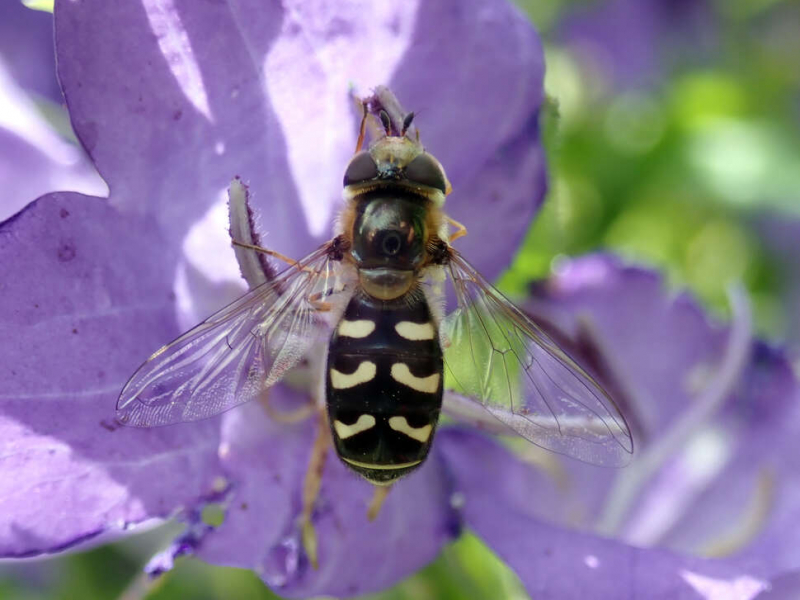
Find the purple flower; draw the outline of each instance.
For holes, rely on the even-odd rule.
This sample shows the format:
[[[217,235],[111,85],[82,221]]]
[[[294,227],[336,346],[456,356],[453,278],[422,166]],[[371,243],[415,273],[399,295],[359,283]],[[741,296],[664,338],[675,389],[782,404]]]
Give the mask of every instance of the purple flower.
[[[480,268],[493,278],[505,266],[542,198],[545,182],[537,122],[543,68],[539,39],[515,9],[499,1],[377,8],[361,3],[338,6],[336,15],[305,2],[286,7],[203,4],[180,10],[171,3],[58,3],[55,14],[59,75],[75,132],[110,187],[108,201],[69,193],[44,196],[2,226],[3,334],[20,342],[3,346],[2,467],[0,554],[26,556],[56,551],[112,528],[129,527],[152,517],[166,517],[224,494],[228,507],[224,525],[203,538],[196,551],[205,559],[252,568],[288,595],[357,593],[385,587],[430,561],[458,530],[441,461],[432,458],[427,468],[393,491],[374,525],[365,519],[372,488],[329,460],[314,521],[320,541],[320,570],[311,570],[300,550],[296,526],[302,481],[311,448],[313,423],[277,426],[257,404],[209,421],[178,428],[143,430],[114,427],[110,420],[121,384],[154,349],[243,289],[223,223],[216,223],[230,179],[237,174],[250,184],[262,221],[263,243],[298,258],[327,236],[340,199],[342,171],[355,146],[358,116],[350,85],[363,92],[386,81],[418,112],[422,141],[443,162],[460,194],[453,216],[472,223],[473,239],[467,241]],[[290,403],[296,393],[283,386],[272,394],[275,405]],[[498,219],[483,219],[488,202]]]
[[[800,427],[800,386],[785,353],[750,338],[749,314],[743,300],[735,294],[733,325],[727,329],[711,322],[687,295],[667,295],[658,276],[604,255],[569,261],[545,287],[537,289],[527,308],[560,330],[579,355],[598,370],[619,399],[639,441],[638,456],[628,469],[612,472],[572,464],[559,476],[561,485],[572,490],[566,499],[557,495],[550,499],[550,518],[560,513],[560,522],[598,531],[638,546],[658,546],[695,556],[725,557],[728,564],[744,567],[751,576],[770,577],[797,570],[799,557],[793,541],[800,519],[798,487],[797,434]]]
[[[255,403],[203,422],[150,430],[119,428],[110,420],[121,385],[151,351],[243,290],[225,228],[225,190],[234,174],[248,182],[261,218],[262,243],[297,258],[328,236],[340,193],[342,170],[354,147],[358,116],[349,86],[362,93],[388,82],[406,106],[415,108],[423,144],[444,163],[455,190],[447,210],[471,229],[459,247],[491,279],[506,265],[543,197],[545,177],[537,123],[543,65],[538,38],[516,10],[499,0],[414,4],[338,3],[334,14],[326,4],[196,3],[184,9],[171,2],[111,3],[69,0],[56,4],[56,41],[60,79],[76,133],[110,188],[108,200],[68,193],[46,195],[0,226],[0,334],[7,341],[0,349],[0,515],[0,557],[20,557],[56,552],[108,531],[179,514],[190,524],[185,534],[149,566],[154,574],[170,567],[172,556],[193,552],[207,561],[253,569],[284,596],[353,595],[387,587],[427,563],[464,527],[470,527],[509,563],[535,597],[697,597],[752,598],[766,586],[766,578],[799,567],[780,528],[793,522],[792,496],[763,542],[780,551],[779,570],[759,560],[713,561],[664,550],[646,550],[547,523],[574,523],[567,509],[577,500],[588,502],[583,528],[601,522],[603,493],[622,472],[563,464],[580,495],[560,492],[557,480],[471,428],[442,427],[427,464],[393,489],[375,523],[365,513],[373,489],[330,458],[313,518],[319,541],[319,570],[312,569],[303,553],[297,525],[302,483],[311,450],[314,422],[278,423]],[[797,387],[777,353],[749,356],[745,326],[728,346],[726,332],[707,327],[698,309],[686,299],[679,308],[640,322],[615,346],[595,345],[599,373],[616,373],[615,362],[631,356],[631,372],[663,394],[654,401],[619,384],[645,450],[688,411],[690,395],[681,391],[689,366],[714,362],[733,350],[726,373],[752,372],[752,387],[733,395],[732,374],[709,404],[735,441],[772,457],[763,439],[793,422],[791,402],[770,403]],[[554,281],[553,297],[572,309],[550,319],[580,343],[574,324],[589,308],[614,328],[613,318],[662,308],[666,297],[651,275],[590,259]],[[627,504],[632,512],[675,466],[682,491],[691,480],[680,476],[681,456],[669,455]],[[273,389],[270,403],[278,409],[292,408],[306,396],[290,383]],[[216,529],[203,524],[198,515],[206,502],[223,502],[226,520]],[[662,372],[641,351],[654,343],[673,345]],[[710,499],[681,515],[712,516],[720,501]],[[726,469],[718,481],[734,487],[748,483]],[[696,552],[696,545],[675,541],[670,547]],[[586,276],[598,294],[585,299]],[[775,467],[788,475],[791,457]],[[619,297],[634,303],[623,314]],[[546,315],[550,304],[532,307]]]
[[[0,189],[4,190],[0,202],[0,220],[5,219],[17,212],[35,197],[55,190],[69,190],[92,194],[107,194],[106,187],[80,148],[64,138],[43,115],[40,106],[46,106],[54,119],[60,116],[66,121],[66,113],[59,104],[63,101],[56,78],[53,45],[53,24],[51,15],[26,8],[19,2],[13,1],[4,6],[0,23],[0,157]]]
[[[53,42],[53,29],[52,16],[44,12],[26,8],[22,2],[10,2],[3,6],[3,18],[0,22],[0,56],[10,77],[14,79],[21,88],[29,92],[57,103],[63,102],[56,75]]]

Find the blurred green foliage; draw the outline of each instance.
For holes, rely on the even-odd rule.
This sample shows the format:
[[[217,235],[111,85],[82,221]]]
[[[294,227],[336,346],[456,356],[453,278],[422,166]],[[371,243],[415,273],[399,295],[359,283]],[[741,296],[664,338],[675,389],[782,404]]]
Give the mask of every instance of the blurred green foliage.
[[[656,87],[615,90],[566,46],[557,42],[555,31],[565,12],[588,2],[584,0],[525,0],[520,2],[542,33],[547,56],[546,104],[542,120],[551,176],[548,200],[501,285],[509,294],[523,296],[530,280],[547,276],[562,257],[605,248],[633,261],[662,268],[673,286],[689,286],[711,309],[726,314],[726,285],[741,280],[753,299],[759,331],[779,337],[787,315],[779,300],[786,275],[767,252],[753,218],[766,211],[800,219],[800,36],[795,35],[800,21],[800,3],[783,0],[719,0],[715,2],[719,47],[712,59],[693,66],[676,66]],[[191,558],[178,559],[175,569],[152,584],[139,575],[142,566],[157,548],[168,544],[169,533],[157,530],[122,542],[53,559],[0,566],[0,600],[20,600],[120,598],[125,599],[276,599],[251,571],[210,566]],[[472,535],[464,535],[434,563],[389,591],[368,597],[372,600],[480,599],[527,598],[514,574]],[[47,10],[48,1],[25,0],[30,6]],[[219,522],[223,516],[209,508],[208,522]]]
[[[691,288],[713,311],[727,313],[727,285],[742,281],[752,297],[758,332],[779,339],[785,327],[786,313],[779,301],[787,273],[780,271],[761,240],[755,217],[770,212],[782,218],[800,219],[800,40],[796,33],[800,18],[799,3],[777,0],[720,0],[714,4],[719,43],[711,57],[690,66],[677,66],[655,87],[613,90],[613,83],[602,79],[571,48],[546,40],[564,12],[590,2],[549,0],[523,3],[540,29],[546,42],[546,91],[548,95],[543,122],[551,176],[548,200],[501,285],[512,295],[523,296],[530,279],[546,277],[562,257],[605,248],[634,262],[659,268],[666,273],[672,285]]]

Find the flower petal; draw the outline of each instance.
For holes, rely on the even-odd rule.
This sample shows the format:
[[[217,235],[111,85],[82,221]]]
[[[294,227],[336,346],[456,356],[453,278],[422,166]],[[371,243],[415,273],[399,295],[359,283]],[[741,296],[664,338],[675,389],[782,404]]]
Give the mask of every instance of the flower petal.
[[[516,572],[532,597],[545,599],[642,597],[646,598],[695,599],[699,595],[705,598],[750,600],[770,586],[759,574],[721,561],[710,561],[677,555],[665,551],[639,549],[613,541],[548,525],[534,516],[538,499],[534,493],[520,494],[526,489],[532,492],[538,475],[496,443],[475,434],[453,429],[439,433],[439,450],[445,458],[454,482],[454,488],[463,500],[462,514],[466,525],[470,527]]]
[[[30,202],[41,195],[57,190],[68,190],[102,194],[105,186],[79,149],[70,146],[57,138],[51,133],[50,145],[45,151],[28,135],[20,136],[17,131],[10,130],[0,123],[0,188],[2,192],[0,199],[0,221],[7,219],[19,211]],[[25,126],[31,123],[25,119],[21,123],[30,134],[31,128]],[[0,89],[0,95],[6,90]]]
[[[253,404],[231,413],[225,419],[222,455],[233,489],[224,524],[204,540],[197,555],[211,562],[254,569],[270,587],[287,597],[306,597],[319,595],[350,596],[385,588],[430,562],[445,543],[457,535],[458,527],[449,508],[441,465],[432,459],[420,471],[394,486],[375,522],[368,522],[366,510],[375,488],[347,470],[331,451],[325,464],[322,488],[313,519],[319,545],[319,570],[312,569],[303,551],[298,531],[302,484],[314,437],[314,419],[294,425],[276,423],[267,416],[262,406]],[[285,386],[276,386],[270,396],[271,402],[290,400],[293,395]]]
[[[800,525],[800,465],[797,461],[800,426],[800,385],[785,354],[758,341],[746,343],[747,357],[715,411],[691,425],[694,431],[671,454],[661,457],[653,470],[647,467],[653,444],[675,433],[675,427],[693,414],[720,377],[736,342],[737,320],[728,331],[710,322],[688,296],[668,297],[658,275],[605,256],[590,256],[568,262],[528,307],[559,326],[574,340],[593,341],[593,356],[600,356],[624,402],[623,410],[640,436],[638,455],[629,468],[617,472],[567,465],[572,491],[562,507],[582,507],[583,522],[638,545],[661,545],[676,550],[706,556],[736,556],[760,565],[765,575],[798,568],[800,560],[793,533]],[[620,493],[623,482],[642,469],[647,475],[637,481],[635,497],[621,510],[620,496],[603,492],[613,486]]]
[[[248,184],[265,223],[264,243],[292,257],[302,256],[329,233],[340,199],[342,173],[355,145],[359,117],[350,93],[351,83],[363,94],[375,85],[392,80],[404,105],[419,112],[424,143],[442,159],[459,193],[453,207],[455,217],[467,220],[474,236],[463,243],[490,278],[506,266],[544,194],[544,163],[538,135],[537,116],[542,93],[542,52],[535,32],[518,11],[500,0],[473,0],[469,2],[376,4],[367,2],[325,3],[293,2],[281,6],[250,2],[178,6],[174,1],[131,3],[110,8],[96,0],[57,3],[56,34],[61,80],[76,131],[112,189],[113,204],[157,213],[159,224],[179,237],[216,202],[234,174]],[[484,219],[487,205],[498,218]],[[136,74],[134,78],[117,76],[121,72]]]
[[[249,20],[230,3],[191,3],[183,8],[173,1],[126,2],[109,6],[100,0],[57,1],[55,15],[59,75],[73,126],[78,136],[111,189],[111,203],[128,211],[154,214],[170,245],[180,244],[189,226],[203,215],[215,201],[224,201],[226,187],[235,174],[251,184],[259,206],[267,208],[269,242],[292,256],[313,247],[287,163],[284,137],[264,90],[261,58],[251,53],[255,41],[242,36],[240,23]],[[269,45],[278,32],[275,25],[281,22],[282,10],[276,3],[261,4],[258,12],[273,25],[259,32],[259,44]]]
[[[695,489],[680,480],[676,491],[687,490],[694,493],[680,517],[664,535],[661,543],[669,547],[709,555],[734,556],[764,563],[765,571],[771,574],[800,568],[800,554],[794,534],[800,526],[800,384],[784,354],[759,343],[738,391],[706,435],[705,453],[713,455],[721,452],[714,447],[722,443],[722,452],[716,472],[707,485]],[[651,498],[663,493],[679,474],[684,481],[692,473],[685,461],[678,466],[670,465],[665,476],[655,481],[649,490]],[[671,500],[667,493],[662,500],[668,507]],[[703,470],[697,463],[693,471]]]
[[[213,421],[189,427],[149,430],[122,429],[113,422],[115,400],[124,381],[147,355],[176,330],[171,293],[170,260],[164,260],[163,241],[149,222],[122,217],[102,199],[70,194],[55,194],[43,197],[0,226],[0,281],[4,282],[0,303],[0,337],[6,341],[0,348],[3,387],[0,402],[0,556],[27,556],[59,550],[109,529],[119,529],[153,517],[163,517],[211,493],[215,476],[220,473],[217,457],[218,427]]]
[[[623,264],[622,260],[606,255],[592,255],[566,262],[545,285],[534,289],[533,297],[526,305],[527,310],[557,328],[572,346],[573,353],[580,363],[594,371],[618,402],[634,433],[637,446],[632,464],[622,471],[596,469],[575,463],[566,464],[566,478],[572,491],[562,503],[562,518],[569,514],[579,514],[584,527],[595,528],[599,518],[604,532],[621,534],[620,501],[607,495],[613,485],[620,487],[620,480],[631,477],[643,452],[672,428],[695,403],[695,399],[715,377],[726,353],[727,331],[711,322],[688,294],[671,294],[666,291],[661,276],[655,271]],[[641,492],[644,480],[636,489]]]
[[[56,76],[55,56],[53,46],[53,16],[43,11],[32,10],[24,6],[23,2],[14,1],[5,3],[3,10],[3,18],[0,22],[0,55],[14,78],[22,88],[61,104],[63,99]]]
[[[621,260],[609,255],[592,255],[564,263],[558,273],[541,288],[534,290],[534,297],[524,306],[533,314],[551,323],[578,345],[592,346],[595,353],[612,362],[607,366],[625,404],[622,409],[642,442],[653,439],[681,414],[718,366],[726,346],[728,334],[725,328],[712,322],[690,295],[668,293],[660,274],[649,269],[625,265]],[[589,368],[597,366],[586,363],[587,357],[577,356]]]
[[[0,59],[0,188],[2,192],[0,199],[0,220],[4,220],[17,212],[36,197],[52,191],[63,190],[99,195],[107,192],[106,187],[80,148],[64,140],[43,117],[33,98],[22,89]]]
[[[797,596],[797,592],[800,587],[800,571],[793,572],[784,574],[772,580],[770,589],[758,597],[758,600],[794,600]]]

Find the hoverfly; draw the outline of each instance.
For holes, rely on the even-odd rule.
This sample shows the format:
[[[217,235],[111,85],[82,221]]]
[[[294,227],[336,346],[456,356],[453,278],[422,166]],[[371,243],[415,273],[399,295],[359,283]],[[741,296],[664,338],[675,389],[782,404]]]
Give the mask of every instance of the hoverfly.
[[[446,379],[458,399],[493,415],[506,426],[536,445],[592,463],[621,464],[633,450],[627,423],[607,393],[536,324],[487,282],[451,244],[467,230],[444,214],[443,205],[451,188],[442,166],[409,132],[414,113],[405,114],[389,89],[381,87],[365,102],[357,149],[344,174],[344,205],[334,237],[264,285],[260,285],[155,353],[127,382],[117,402],[117,419],[127,425],[150,427],[207,418],[256,398],[292,370],[314,346],[327,344],[325,379],[327,419],[336,453],[349,468],[376,485],[387,485],[418,468],[429,454],[442,407]],[[449,278],[459,305],[444,316],[444,283]],[[368,115],[377,134],[367,150],[362,149]]]

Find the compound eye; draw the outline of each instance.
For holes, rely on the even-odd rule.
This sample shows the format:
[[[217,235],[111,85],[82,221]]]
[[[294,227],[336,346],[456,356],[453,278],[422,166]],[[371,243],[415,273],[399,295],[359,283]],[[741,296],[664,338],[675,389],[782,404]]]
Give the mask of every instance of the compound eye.
[[[413,182],[441,190],[444,193],[446,193],[446,179],[443,171],[437,160],[427,153],[422,153],[412,160],[405,168],[405,175],[407,179]]]
[[[352,184],[359,183],[377,178],[378,174],[377,165],[368,151],[361,151],[352,158],[345,172],[343,183],[345,187]]]

